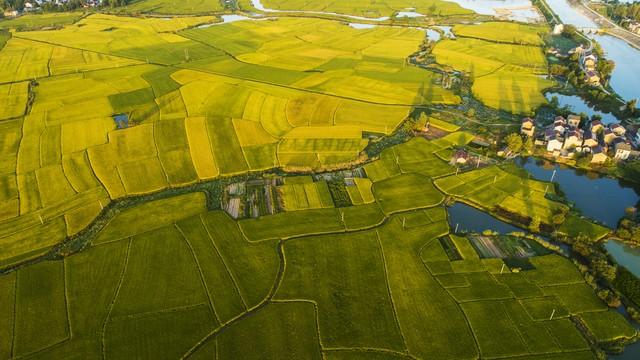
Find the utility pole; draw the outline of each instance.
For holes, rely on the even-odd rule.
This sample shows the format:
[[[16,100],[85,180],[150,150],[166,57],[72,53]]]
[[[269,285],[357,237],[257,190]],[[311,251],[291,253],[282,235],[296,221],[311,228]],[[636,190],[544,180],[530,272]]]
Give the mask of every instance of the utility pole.
[[[459,224],[460,223],[456,223],[456,227],[455,228],[454,233],[457,233],[458,232]]]
[[[553,182],[554,179],[556,174],[556,170],[555,168],[552,174],[552,176],[550,182]]]
[[[549,319],[550,320],[552,320],[556,310],[554,308]]]
[[[503,270],[504,270],[505,265],[503,262],[501,269],[500,274],[503,274]]]

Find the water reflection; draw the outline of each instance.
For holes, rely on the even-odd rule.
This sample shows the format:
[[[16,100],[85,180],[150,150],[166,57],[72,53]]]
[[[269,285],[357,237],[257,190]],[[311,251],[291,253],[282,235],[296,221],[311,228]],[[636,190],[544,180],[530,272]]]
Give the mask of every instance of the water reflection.
[[[564,167],[547,161],[526,158],[517,160],[517,164],[525,169],[536,179],[546,181],[550,180],[555,169],[554,182],[557,182],[568,200],[576,205],[583,215],[596,220],[610,227],[615,227],[620,218],[624,216],[626,207],[636,206],[640,198],[640,190],[634,189],[633,185],[619,180],[602,176],[596,173]]]

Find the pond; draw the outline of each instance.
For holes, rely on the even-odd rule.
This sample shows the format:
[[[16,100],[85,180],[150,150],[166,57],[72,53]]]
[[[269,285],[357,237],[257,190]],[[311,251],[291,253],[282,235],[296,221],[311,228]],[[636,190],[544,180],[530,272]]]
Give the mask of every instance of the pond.
[[[615,240],[610,240],[606,242],[605,247],[609,254],[615,259],[617,263],[625,267],[632,273],[636,276],[640,278],[640,248],[631,246]]]
[[[449,225],[455,232],[456,226],[458,232],[473,232],[480,233],[486,230],[491,230],[503,234],[507,234],[513,232],[523,232],[528,233],[528,231],[507,223],[471,206],[457,202],[447,208]],[[569,247],[565,244],[554,242],[550,242],[559,247],[567,254],[571,253]],[[549,239],[542,237],[543,240],[549,241]]]
[[[480,233],[486,230],[490,230],[505,234],[512,232],[523,232],[524,230],[500,220],[471,206],[457,202],[448,208],[447,208],[450,227],[453,229],[457,228],[458,232],[476,232]]]
[[[583,215],[598,221],[610,227],[615,227],[617,223],[625,214],[625,209],[637,205],[640,198],[640,190],[628,183],[615,179],[601,176],[597,174],[560,166],[546,161],[533,158],[522,158],[517,160],[516,164],[525,169],[536,179],[549,182],[555,169],[556,173],[553,181],[559,184],[567,199],[576,205]]]
[[[590,117],[594,115],[598,115],[602,117],[602,121],[604,124],[617,123],[620,121],[613,115],[596,110],[586,103],[583,99],[576,95],[565,95],[557,93],[546,93],[545,96],[549,101],[554,96],[558,98],[559,104],[561,107],[568,106],[570,107],[572,112],[577,114],[584,113]]]

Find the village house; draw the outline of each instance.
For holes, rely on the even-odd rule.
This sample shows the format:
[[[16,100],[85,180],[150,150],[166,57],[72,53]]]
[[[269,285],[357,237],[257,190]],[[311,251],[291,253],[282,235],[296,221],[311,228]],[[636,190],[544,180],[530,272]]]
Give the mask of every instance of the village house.
[[[615,134],[618,136],[625,136],[626,132],[626,130],[624,127],[617,123],[613,123],[615,124],[611,124],[609,127],[613,132]]]
[[[556,24],[553,29],[553,34],[556,35],[561,35],[564,30],[564,25],[562,24]]]
[[[587,70],[584,81],[588,84],[594,86],[599,86],[600,84],[600,78],[596,71],[591,70]]]
[[[529,137],[533,137],[535,133],[535,124],[533,120],[529,118],[525,118],[522,120],[521,129],[521,133]]]
[[[566,149],[574,149],[581,148],[583,143],[583,131],[579,129],[575,130],[573,130],[569,131],[565,140],[563,148]]]
[[[586,70],[589,71],[595,71],[597,62],[597,58],[595,55],[588,53],[590,54],[585,54],[583,57],[583,64]]]
[[[575,129],[579,127],[581,121],[581,117],[577,115],[572,114],[567,117],[567,122],[569,127]]]
[[[593,134],[597,134],[599,132],[604,130],[604,126],[601,121],[597,120],[595,120],[591,122],[590,129]]]
[[[633,149],[632,149],[631,145],[621,141],[615,144],[615,154],[614,158],[617,160],[627,160],[630,156]]]
[[[583,135],[583,151],[586,152],[591,152],[592,150],[593,149],[599,145],[596,136],[595,138],[595,134],[590,131],[585,131]]]
[[[628,30],[636,34],[639,34],[640,36],[640,22],[634,21],[630,22],[628,22],[627,26]]]
[[[606,128],[603,133],[604,134],[603,138],[605,143],[607,144],[611,144],[618,136],[611,130],[612,129]]]
[[[603,147],[597,146],[592,151],[593,156],[592,157],[591,163],[594,164],[601,164],[605,163],[608,159],[608,157],[602,148]]]
[[[3,14],[5,18],[14,18],[18,16],[19,14],[20,13],[16,10],[5,10]]]
[[[456,164],[462,164],[462,165],[466,164],[469,158],[469,156],[467,152],[465,150],[461,149],[455,152],[453,158]]]
[[[552,139],[547,142],[547,151],[549,152],[553,152],[560,151],[563,147],[563,138],[558,136]]]
[[[566,120],[562,117],[556,117],[556,119],[554,122],[553,129],[557,134],[564,135],[564,134],[566,130]]]

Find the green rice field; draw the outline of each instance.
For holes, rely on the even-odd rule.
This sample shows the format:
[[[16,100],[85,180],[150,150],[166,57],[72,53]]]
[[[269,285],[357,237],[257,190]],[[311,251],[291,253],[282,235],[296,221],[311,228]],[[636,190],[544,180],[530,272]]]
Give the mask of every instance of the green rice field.
[[[515,359],[599,359],[603,350],[635,341],[639,333],[624,316],[607,305],[572,259],[552,250],[525,250],[529,243],[512,235],[501,246],[484,242],[484,248],[451,230],[447,206],[458,200],[520,227],[541,224],[532,232],[544,232],[561,217],[558,234],[597,241],[609,234],[609,229],[576,215],[549,183],[534,180],[493,158],[471,170],[450,160],[457,150],[483,151],[471,142],[491,135],[492,128],[479,135],[461,119],[475,118],[467,106],[479,106],[478,117],[497,108],[513,115],[528,114],[547,101],[541,91],[551,86],[542,41],[549,26],[490,20],[451,1],[363,0],[348,1],[262,0],[262,6],[282,12],[259,11],[250,0],[136,0],[117,6],[85,8],[83,12],[37,12],[0,20],[0,359]],[[457,37],[428,42],[425,28],[450,24]],[[444,70],[464,71],[471,81],[448,86]],[[417,12],[425,16],[406,18],[395,16],[402,12]],[[429,66],[413,61],[432,52]],[[522,263],[508,261],[525,253]]]

